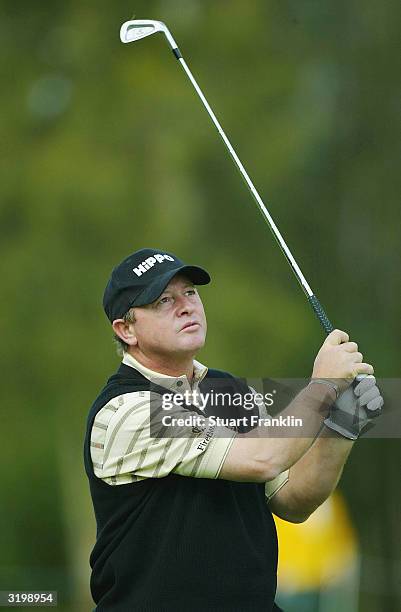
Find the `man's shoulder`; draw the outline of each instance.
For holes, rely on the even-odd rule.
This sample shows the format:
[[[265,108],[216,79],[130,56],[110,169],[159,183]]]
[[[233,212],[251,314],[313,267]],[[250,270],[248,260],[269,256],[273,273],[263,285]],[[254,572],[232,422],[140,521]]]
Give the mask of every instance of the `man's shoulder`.
[[[126,394],[138,393],[149,390],[150,382],[142,374],[130,367],[122,363],[121,363],[116,372],[109,377],[106,383],[97,395],[90,409],[90,413],[97,411],[113,399]]]

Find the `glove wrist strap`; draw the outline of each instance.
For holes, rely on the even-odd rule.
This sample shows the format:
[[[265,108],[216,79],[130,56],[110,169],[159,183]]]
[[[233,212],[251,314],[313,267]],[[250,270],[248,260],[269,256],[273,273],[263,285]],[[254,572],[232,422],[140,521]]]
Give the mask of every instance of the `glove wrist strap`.
[[[308,386],[312,384],[323,384],[330,387],[331,388],[335,391],[336,395],[336,399],[338,399],[339,395],[339,386],[333,381],[329,379],[316,378],[312,378],[310,381]]]

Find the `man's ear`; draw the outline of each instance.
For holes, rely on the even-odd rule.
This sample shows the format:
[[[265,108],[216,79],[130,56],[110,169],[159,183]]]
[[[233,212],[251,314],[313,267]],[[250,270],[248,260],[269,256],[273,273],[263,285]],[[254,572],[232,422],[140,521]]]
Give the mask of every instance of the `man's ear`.
[[[115,333],[122,341],[126,344],[130,346],[137,346],[137,339],[134,330],[134,323],[127,322],[120,318],[113,321],[112,326]]]

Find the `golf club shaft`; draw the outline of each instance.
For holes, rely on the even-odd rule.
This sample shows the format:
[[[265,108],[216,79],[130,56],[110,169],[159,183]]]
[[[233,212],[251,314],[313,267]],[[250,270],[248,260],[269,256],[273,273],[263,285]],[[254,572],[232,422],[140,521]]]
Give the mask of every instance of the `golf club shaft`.
[[[305,278],[274,221],[263,202],[263,201],[226,135],[213,111],[207,101],[205,97],[178,48],[177,46],[173,51],[201,100],[203,105],[216,128],[250,191],[260,211],[272,232],[301,286],[326,333],[330,333],[334,328],[327,316],[323,308]]]

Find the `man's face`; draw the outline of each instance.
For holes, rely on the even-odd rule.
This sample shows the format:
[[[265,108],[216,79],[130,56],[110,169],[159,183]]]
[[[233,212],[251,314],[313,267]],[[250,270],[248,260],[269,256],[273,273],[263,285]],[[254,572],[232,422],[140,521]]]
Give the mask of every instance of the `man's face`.
[[[194,355],[205,344],[207,325],[203,305],[196,289],[191,281],[184,276],[178,274],[170,282],[159,298],[151,304],[141,307],[134,308],[135,321],[133,325],[136,341],[135,346],[142,352],[149,357],[153,355],[168,356],[190,354]]]

